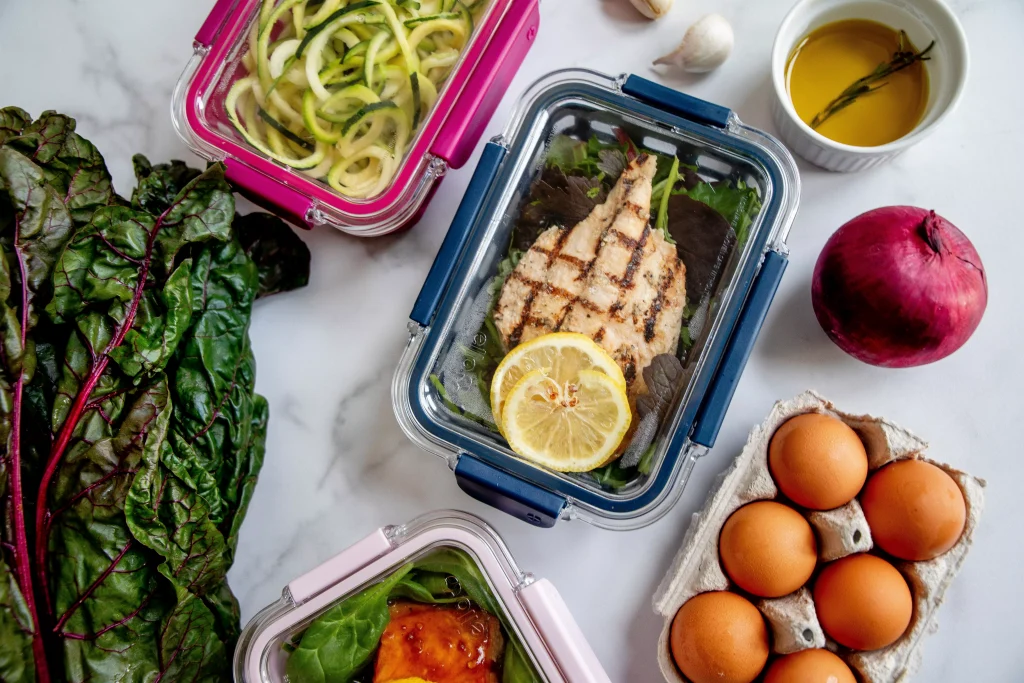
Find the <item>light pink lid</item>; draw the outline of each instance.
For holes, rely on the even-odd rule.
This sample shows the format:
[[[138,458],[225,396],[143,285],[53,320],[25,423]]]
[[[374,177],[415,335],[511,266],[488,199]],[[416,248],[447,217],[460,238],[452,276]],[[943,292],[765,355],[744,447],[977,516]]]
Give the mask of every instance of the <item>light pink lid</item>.
[[[548,680],[575,683],[611,683],[557,591],[551,583],[520,571],[499,536],[483,521],[467,513],[444,511],[423,516],[404,526],[380,529],[287,585],[281,600],[262,611],[245,626],[235,653],[235,678],[241,683],[279,683],[284,677],[286,654],[281,644],[324,610],[386,576],[412,558],[439,547],[456,547],[469,553],[487,578],[491,589],[540,673]]]
[[[236,79],[249,28],[259,10],[260,0],[219,0],[195,37],[195,54],[175,89],[172,113],[179,135],[199,156],[226,162],[228,178],[247,191],[253,200],[285,213],[303,225],[328,224],[355,235],[382,235],[415,222],[436,183],[449,167],[458,168],[466,162],[491,116],[533,42],[539,26],[538,0],[489,0],[491,6],[479,22],[461,60],[440,91],[438,101],[417,134],[391,184],[381,195],[365,200],[348,199],[322,183],[270,159],[245,143],[231,128],[223,104],[228,87]]]

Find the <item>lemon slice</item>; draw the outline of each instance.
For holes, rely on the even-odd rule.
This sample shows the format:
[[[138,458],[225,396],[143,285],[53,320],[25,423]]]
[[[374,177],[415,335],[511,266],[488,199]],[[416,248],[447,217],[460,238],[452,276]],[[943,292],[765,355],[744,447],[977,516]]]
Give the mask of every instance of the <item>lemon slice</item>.
[[[626,383],[621,370],[615,360],[590,337],[577,333],[549,333],[515,347],[500,363],[492,379],[490,397],[493,416],[498,427],[503,430],[503,409],[507,397],[517,383],[529,372],[539,369],[545,369],[548,376],[560,385],[576,379],[581,370],[595,369],[609,376],[625,393]]]
[[[503,414],[503,432],[513,451],[527,459],[561,472],[583,472],[592,470],[604,464],[615,452],[629,428],[632,418],[626,391],[616,378],[595,369],[581,369],[575,378],[559,383],[542,368],[524,375],[506,397]]]

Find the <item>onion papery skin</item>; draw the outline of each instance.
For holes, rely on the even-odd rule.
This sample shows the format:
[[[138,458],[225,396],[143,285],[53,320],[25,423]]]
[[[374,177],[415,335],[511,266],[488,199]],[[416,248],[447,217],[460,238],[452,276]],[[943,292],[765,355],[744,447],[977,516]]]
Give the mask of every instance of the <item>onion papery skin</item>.
[[[815,266],[812,288],[812,302],[817,320],[830,339],[849,354],[866,363],[882,367],[903,368],[924,365],[945,358],[963,346],[980,324],[988,299],[987,279],[980,257],[969,239],[957,227],[932,211],[910,206],[890,206],[869,211],[844,224],[827,242]]]

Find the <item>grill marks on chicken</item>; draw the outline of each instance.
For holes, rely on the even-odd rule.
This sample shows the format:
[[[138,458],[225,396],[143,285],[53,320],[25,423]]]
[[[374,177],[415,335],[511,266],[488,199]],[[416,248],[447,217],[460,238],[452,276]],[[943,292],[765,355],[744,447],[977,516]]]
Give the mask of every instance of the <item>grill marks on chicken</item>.
[[[658,353],[676,353],[685,300],[685,268],[674,247],[650,226],[650,206],[656,158],[643,154],[628,165],[603,204],[596,206],[588,217],[572,228],[551,227],[539,236],[504,284],[494,315],[496,326],[508,349],[551,331],[582,332],[595,340],[618,362],[626,379],[631,405],[646,389],[641,372]]]

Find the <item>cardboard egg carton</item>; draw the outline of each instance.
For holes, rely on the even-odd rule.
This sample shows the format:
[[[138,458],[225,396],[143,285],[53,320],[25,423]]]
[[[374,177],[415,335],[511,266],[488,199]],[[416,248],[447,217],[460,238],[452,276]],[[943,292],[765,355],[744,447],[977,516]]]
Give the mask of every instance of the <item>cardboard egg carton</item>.
[[[658,646],[659,664],[666,682],[687,683],[672,659],[669,642],[672,620],[682,604],[699,593],[733,588],[718,559],[718,540],[724,522],[736,509],[751,502],[776,498],[780,494],[768,469],[768,447],[773,434],[786,420],[799,414],[815,412],[836,416],[856,431],[865,444],[869,461],[869,473],[893,461],[913,458],[925,460],[945,470],[961,488],[968,508],[964,533],[953,548],[931,561],[894,563],[909,583],[915,603],[911,624],[899,641],[881,650],[860,653],[847,650],[827,638],[816,616],[809,584],[789,596],[756,601],[771,631],[773,653],[786,654],[811,648],[825,647],[839,654],[864,683],[896,683],[908,680],[921,663],[923,637],[937,629],[936,614],[947,588],[959,571],[970,547],[982,511],[984,481],[923,456],[928,444],[912,433],[883,418],[852,415],[837,410],[830,402],[810,390],[791,400],[778,402],[763,423],[752,431],[745,446],[730,468],[718,476],[701,511],[694,514],[681,548],[656,593],[653,607],[665,620]],[[826,512],[808,512],[807,517],[818,537],[819,562],[833,561],[854,553],[867,552],[873,548],[870,530],[857,499],[845,506]]]

